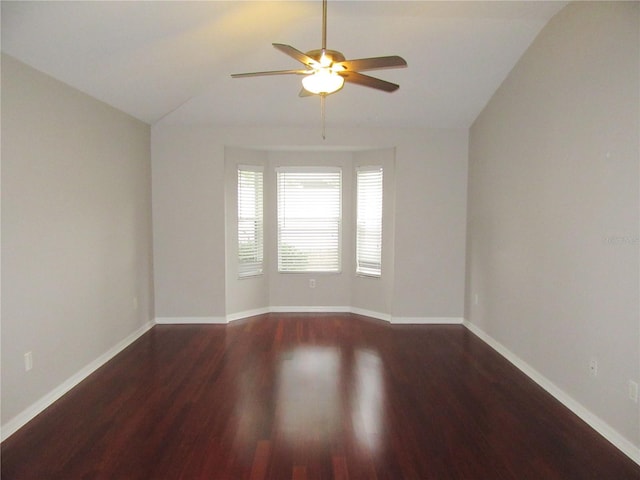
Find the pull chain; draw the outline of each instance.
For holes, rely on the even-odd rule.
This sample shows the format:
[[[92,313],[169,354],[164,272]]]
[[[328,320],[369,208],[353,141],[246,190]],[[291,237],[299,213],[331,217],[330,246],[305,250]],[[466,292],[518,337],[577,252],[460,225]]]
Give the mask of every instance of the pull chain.
[[[321,108],[321,121],[322,137],[324,141],[326,139],[325,130],[325,108],[326,94],[320,94]]]

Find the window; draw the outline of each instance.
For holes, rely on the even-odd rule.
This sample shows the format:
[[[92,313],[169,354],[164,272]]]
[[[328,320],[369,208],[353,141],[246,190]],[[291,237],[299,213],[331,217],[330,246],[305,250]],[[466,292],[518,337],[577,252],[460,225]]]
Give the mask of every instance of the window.
[[[356,249],[356,273],[363,275],[381,277],[382,229],[383,181],[383,171],[381,167],[359,167],[356,172],[357,190]]]
[[[277,210],[278,272],[340,272],[341,268],[340,244],[341,230],[341,172],[339,168],[294,167],[277,169]]]
[[[238,277],[245,277],[263,274],[263,172],[261,167],[255,166],[238,166]]]

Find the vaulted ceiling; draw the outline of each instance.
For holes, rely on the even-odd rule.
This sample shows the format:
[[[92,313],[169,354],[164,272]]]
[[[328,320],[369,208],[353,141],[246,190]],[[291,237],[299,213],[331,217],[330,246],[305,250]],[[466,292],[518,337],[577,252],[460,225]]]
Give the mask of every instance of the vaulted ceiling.
[[[296,1],[110,1],[50,2],[2,1],[2,51],[149,124],[158,122],[241,126],[246,125],[317,126],[320,110],[318,97],[299,98],[300,78],[296,75],[232,79],[230,73],[279,69],[299,68],[300,64],[270,46],[275,42],[289,44],[302,51],[321,48],[322,9],[320,0]],[[400,89],[392,94],[348,84],[343,90],[327,98],[327,122],[333,125],[456,128],[468,128],[541,29],[567,2],[527,1],[349,1],[329,0],[327,48],[341,51],[348,59],[398,54],[407,60],[409,68],[366,73],[400,84]]]

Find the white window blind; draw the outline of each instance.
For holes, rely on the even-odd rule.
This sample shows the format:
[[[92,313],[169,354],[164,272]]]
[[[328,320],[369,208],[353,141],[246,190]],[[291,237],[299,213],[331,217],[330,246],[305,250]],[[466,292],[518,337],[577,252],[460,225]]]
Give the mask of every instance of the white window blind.
[[[263,240],[264,236],[263,207],[263,172],[261,167],[255,166],[238,166],[238,277],[245,277],[263,274]]]
[[[339,272],[341,268],[341,170],[337,168],[284,167],[277,170],[278,262],[278,272]]]
[[[381,167],[359,167],[356,172],[357,186],[357,209],[356,232],[356,273],[371,276],[381,277],[382,249],[382,218],[383,196],[383,171]]]

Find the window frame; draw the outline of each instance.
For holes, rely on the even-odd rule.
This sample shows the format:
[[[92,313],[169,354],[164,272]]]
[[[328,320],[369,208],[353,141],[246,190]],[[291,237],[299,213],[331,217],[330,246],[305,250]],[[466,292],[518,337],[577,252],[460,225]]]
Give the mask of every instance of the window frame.
[[[276,176],[276,240],[277,272],[283,274],[338,274],[342,273],[343,221],[343,169],[339,166],[283,166],[275,168]],[[282,204],[283,198],[283,180],[282,176],[289,173],[295,175],[316,173],[326,175],[337,174],[337,178],[338,184],[336,189],[337,195],[337,216],[330,218],[337,223],[336,236],[337,234],[337,242],[335,246],[335,263],[333,269],[301,269],[287,268],[283,261],[281,245],[282,239],[281,231],[283,220],[282,216],[283,210]]]
[[[244,279],[264,275],[265,269],[264,253],[265,233],[264,228],[265,224],[264,179],[264,167],[257,165],[237,165],[237,212],[237,237],[236,241],[237,253],[236,257],[238,279]],[[246,217],[250,223],[253,218],[254,226],[253,236],[255,237],[255,259],[252,261],[244,261],[241,252],[242,247],[241,240],[243,236],[242,231],[243,218],[241,214],[243,196],[241,189],[242,189],[241,176],[242,172],[259,174],[260,181],[258,186],[257,178],[254,178],[254,184],[253,193],[255,197],[254,202],[255,215]]]
[[[372,166],[357,166],[355,174],[355,201],[356,205],[355,212],[355,249],[354,253],[356,266],[355,271],[356,275],[365,277],[378,278],[382,278],[384,224],[384,168],[380,165],[374,165]],[[380,177],[379,180],[380,189],[379,202],[379,231],[378,252],[379,262],[369,262],[369,265],[363,265],[364,261],[361,258],[361,250],[367,246],[361,244],[361,220],[361,206],[362,200],[360,196],[366,194],[361,188],[361,174],[374,173],[379,172]],[[373,220],[376,221],[378,216]]]

